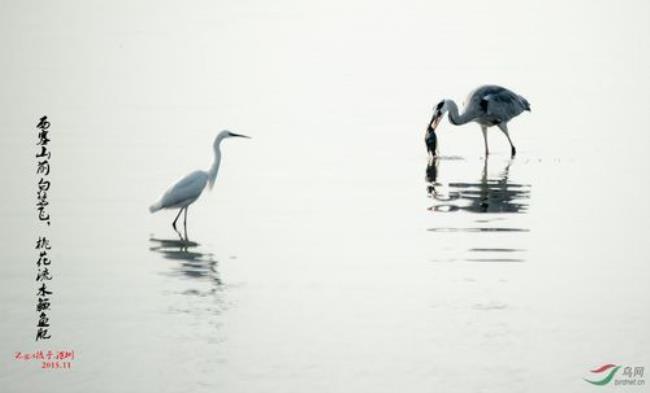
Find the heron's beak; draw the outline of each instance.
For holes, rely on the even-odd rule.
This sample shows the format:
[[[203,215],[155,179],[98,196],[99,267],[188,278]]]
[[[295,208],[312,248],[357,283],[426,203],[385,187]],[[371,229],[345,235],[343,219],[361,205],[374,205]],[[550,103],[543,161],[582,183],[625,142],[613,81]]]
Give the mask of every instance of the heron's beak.
[[[430,127],[435,130],[442,118],[441,114],[439,113],[435,113],[437,114],[434,114],[433,118],[430,124]]]
[[[231,136],[236,137],[240,137],[250,139],[252,138],[249,136],[245,136],[247,135],[232,133],[231,131]]]

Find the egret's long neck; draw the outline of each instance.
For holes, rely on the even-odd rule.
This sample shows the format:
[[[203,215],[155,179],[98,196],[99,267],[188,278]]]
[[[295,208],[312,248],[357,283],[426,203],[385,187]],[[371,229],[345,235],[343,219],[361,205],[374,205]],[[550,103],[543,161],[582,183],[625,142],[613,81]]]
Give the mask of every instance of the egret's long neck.
[[[214,150],[214,160],[208,172],[209,182],[209,186],[211,190],[213,186],[217,176],[218,171],[220,164],[221,158],[220,143],[215,145]]]
[[[447,100],[446,102],[449,108],[448,117],[450,122],[455,125],[461,125],[472,121],[475,117],[473,113],[469,113],[467,110],[460,116],[459,111],[457,104],[452,100]]]

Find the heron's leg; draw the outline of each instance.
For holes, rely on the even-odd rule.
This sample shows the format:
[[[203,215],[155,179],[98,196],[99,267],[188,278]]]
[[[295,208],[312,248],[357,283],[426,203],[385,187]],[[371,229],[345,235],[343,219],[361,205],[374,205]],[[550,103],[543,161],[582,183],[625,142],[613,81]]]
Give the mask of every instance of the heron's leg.
[[[488,144],[487,137],[487,127],[482,125],[481,126],[482,132],[484,139],[485,156],[487,157],[489,154]]]
[[[506,136],[511,147],[511,155],[513,158],[516,154],[516,149],[510,138],[507,126],[506,122],[498,124],[498,126],[505,135]]]
[[[487,155],[484,159],[482,173],[481,181],[483,184],[487,184],[488,163]]]
[[[189,239],[187,233],[187,214],[189,206],[188,206],[183,210],[185,210],[184,219],[184,228],[185,240],[188,241],[189,241]]]
[[[488,212],[490,205],[490,185],[488,182],[488,159],[487,154],[484,159],[483,167],[480,186],[480,207],[482,212]]]
[[[177,229],[176,227],[176,223],[181,214],[183,210],[183,208],[181,208],[178,213],[172,224],[172,226],[174,230],[178,235],[182,237],[180,233]]]

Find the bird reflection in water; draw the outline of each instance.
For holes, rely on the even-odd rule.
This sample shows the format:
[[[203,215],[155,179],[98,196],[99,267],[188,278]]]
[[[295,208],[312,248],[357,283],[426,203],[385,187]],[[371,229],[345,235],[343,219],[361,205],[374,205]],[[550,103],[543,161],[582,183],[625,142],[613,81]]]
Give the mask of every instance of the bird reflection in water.
[[[445,183],[439,181],[440,158],[435,158],[428,163],[426,170],[427,194],[435,203],[427,209],[434,213],[460,212],[501,214],[506,213],[517,214],[527,212],[530,196],[530,185],[513,182],[510,178],[510,170],[513,164],[513,159],[508,160],[500,173],[496,176],[489,176],[488,159],[484,159],[480,180],[465,182],[457,181]],[[426,229],[433,233],[463,233],[474,234],[469,240],[471,247],[465,250],[454,249],[449,251],[447,255],[438,255],[432,260],[444,262],[450,262],[460,260],[467,262],[524,262],[525,244],[520,234],[530,232],[529,228],[510,225],[511,218],[490,216],[472,221],[481,225],[457,226],[438,226]],[[459,224],[468,222],[462,219],[452,221]],[[502,225],[494,225],[495,221]]]
[[[205,253],[197,251],[201,244],[192,241],[182,240],[162,239],[150,238],[151,245],[150,250],[161,254],[164,258],[179,262],[171,271],[171,275],[211,282],[212,284],[209,293],[214,293],[222,283],[217,268],[218,262],[211,253]],[[202,294],[207,294],[194,289],[191,293]]]
[[[530,185],[515,183],[509,179],[509,172],[514,160],[510,159],[498,177],[492,178],[488,177],[488,161],[487,156],[483,162],[483,167],[480,180],[472,182],[449,182],[447,186],[448,192],[442,192],[443,184],[438,182],[439,168],[439,158],[435,158],[429,161],[426,170],[427,192],[429,196],[437,202],[427,210],[437,212],[465,211],[477,213],[525,213],[528,207],[528,200],[530,196]]]
[[[150,238],[150,251],[162,255],[162,261],[168,262],[160,275],[170,278],[164,285],[163,293],[167,297],[161,305],[165,312],[180,317],[181,331],[185,331],[185,326],[191,326],[193,338],[209,344],[223,342],[223,337],[219,330],[222,325],[222,315],[227,309],[224,287],[218,269],[218,262],[211,253],[201,252],[201,245],[193,241]],[[175,329],[169,328],[172,333]]]

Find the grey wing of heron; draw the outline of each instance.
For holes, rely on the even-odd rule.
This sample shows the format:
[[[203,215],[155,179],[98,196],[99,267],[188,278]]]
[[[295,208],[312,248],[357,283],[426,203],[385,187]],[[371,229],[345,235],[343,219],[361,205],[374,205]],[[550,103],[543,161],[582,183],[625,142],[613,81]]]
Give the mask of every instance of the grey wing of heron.
[[[478,102],[479,106],[487,117],[496,119],[501,122],[506,122],[518,115],[529,107],[526,100],[509,90],[499,86],[484,86],[476,91],[471,99]]]

